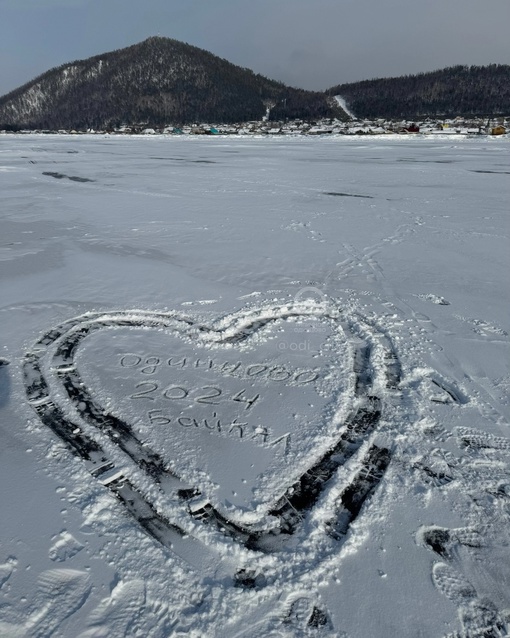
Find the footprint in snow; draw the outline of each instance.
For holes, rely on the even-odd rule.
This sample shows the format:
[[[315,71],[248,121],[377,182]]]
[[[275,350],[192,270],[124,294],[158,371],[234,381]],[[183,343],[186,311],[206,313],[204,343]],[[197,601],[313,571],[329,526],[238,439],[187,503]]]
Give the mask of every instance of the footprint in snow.
[[[293,596],[286,602],[282,615],[269,617],[263,622],[235,634],[235,638],[348,638],[347,634],[334,630],[330,617],[323,607],[305,595]]]
[[[83,549],[84,545],[82,544],[68,532],[64,531],[60,535],[56,537],[54,542],[49,551],[49,558],[53,561],[62,562],[74,556]]]
[[[473,585],[464,577],[453,568],[445,563],[440,562],[433,564],[432,579],[437,590],[458,607],[459,619],[462,626],[462,631],[449,634],[444,638],[506,638],[510,629],[509,619],[502,616],[491,601],[479,597]]]
[[[36,589],[27,606],[23,609],[11,607],[7,605],[2,607],[2,618],[0,622],[0,636],[12,638],[26,638],[30,636],[41,638],[48,636],[64,635],[61,629],[74,613],[84,605],[92,589],[89,576],[86,572],[72,569],[53,569],[42,572],[39,576]],[[15,565],[15,559],[9,559],[7,563],[0,567],[9,578]]]
[[[17,563],[17,559],[11,555],[4,564],[0,564],[0,590],[7,581],[8,581],[16,567]]]
[[[444,297],[430,293],[428,294],[421,294],[415,295],[419,298],[423,300],[428,301],[436,305],[450,305],[450,302],[445,299]]]
[[[500,327],[483,320],[474,318],[464,317],[460,315],[454,315],[454,318],[460,321],[471,324],[473,332],[483,337],[492,338],[498,337],[506,339],[509,333]]]

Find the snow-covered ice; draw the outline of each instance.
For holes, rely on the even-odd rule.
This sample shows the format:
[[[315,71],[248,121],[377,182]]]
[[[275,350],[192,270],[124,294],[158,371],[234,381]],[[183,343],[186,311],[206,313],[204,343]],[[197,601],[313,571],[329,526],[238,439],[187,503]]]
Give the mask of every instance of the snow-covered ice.
[[[359,138],[205,138],[28,135],[0,137],[0,328],[0,481],[0,637],[110,638],[183,636],[241,638],[300,636],[359,638],[508,636],[510,631],[509,235],[508,137],[468,139],[459,136]]]

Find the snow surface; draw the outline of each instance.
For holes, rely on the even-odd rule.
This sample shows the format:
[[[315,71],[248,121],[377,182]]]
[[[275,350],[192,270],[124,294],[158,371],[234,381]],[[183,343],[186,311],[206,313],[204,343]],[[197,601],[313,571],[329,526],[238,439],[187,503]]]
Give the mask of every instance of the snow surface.
[[[86,638],[195,636],[241,638],[300,636],[359,638],[508,636],[510,624],[510,497],[508,251],[509,139],[423,138],[190,138],[31,135],[0,137],[1,240],[0,449],[0,637]]]

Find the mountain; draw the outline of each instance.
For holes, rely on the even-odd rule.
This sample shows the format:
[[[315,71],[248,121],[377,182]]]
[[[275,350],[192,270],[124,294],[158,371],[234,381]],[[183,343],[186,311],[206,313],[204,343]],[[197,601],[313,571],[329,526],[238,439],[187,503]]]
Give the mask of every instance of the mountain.
[[[152,126],[198,122],[217,122],[228,123],[261,119],[269,109],[269,119],[299,118],[304,119],[330,117],[346,118],[345,114],[332,98],[322,93],[291,88],[235,65],[206,51],[169,38],[153,37],[129,47],[60,66],[49,71],[0,98],[0,128],[77,129],[104,129],[125,124],[140,124]]]
[[[359,82],[338,85],[325,92],[331,96],[340,95],[357,117],[368,118],[398,118],[417,119],[429,116],[451,117],[456,116],[493,116],[510,114],[510,65],[491,64],[487,66],[455,66],[431,72],[397,77],[367,80]]]

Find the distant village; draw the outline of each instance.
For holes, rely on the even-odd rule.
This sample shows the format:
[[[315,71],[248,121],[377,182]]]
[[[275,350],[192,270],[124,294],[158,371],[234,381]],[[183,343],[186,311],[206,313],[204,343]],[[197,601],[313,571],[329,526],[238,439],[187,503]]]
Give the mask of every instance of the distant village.
[[[264,120],[225,125],[219,124],[212,125],[204,123],[185,126],[169,126],[154,128],[143,124],[124,126],[102,130],[18,130],[15,134],[77,134],[144,135],[238,135],[242,136],[267,135],[295,136],[300,135],[318,136],[333,135],[383,135],[387,134],[410,135],[506,135],[510,130],[510,117],[489,118],[485,117],[473,118],[458,117],[453,119],[435,119],[427,118],[422,121],[392,121],[383,119],[367,120],[352,119],[345,121],[334,119],[314,121],[297,120],[282,122]],[[14,132],[2,130],[0,134],[11,134]]]

